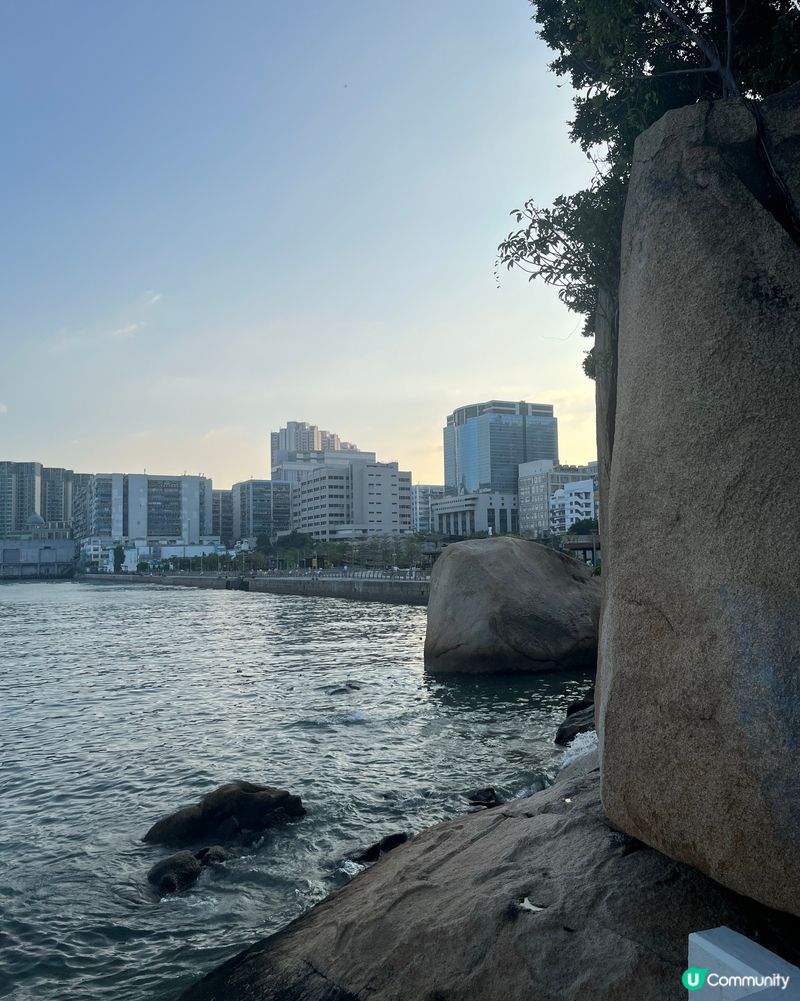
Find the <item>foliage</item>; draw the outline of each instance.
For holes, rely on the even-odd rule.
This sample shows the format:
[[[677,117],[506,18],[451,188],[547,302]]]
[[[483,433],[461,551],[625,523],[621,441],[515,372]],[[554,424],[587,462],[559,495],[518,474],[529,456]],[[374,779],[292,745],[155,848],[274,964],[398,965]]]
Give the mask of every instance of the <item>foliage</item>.
[[[113,553],[113,564],[115,573],[120,573],[125,560],[125,550],[121,544],[117,544],[114,548]]]
[[[142,574],[147,573],[150,569],[149,563],[145,560],[140,560],[137,564],[137,573]]]
[[[572,523],[570,530],[570,534],[588,534],[598,531],[598,522],[594,519],[579,519]]]
[[[671,108],[741,93],[752,99],[779,91],[800,77],[800,8],[791,0],[684,0],[680,5],[674,0],[531,0],[541,39],[556,53],[550,68],[559,76],[568,78],[576,93],[569,136],[593,159],[597,174],[587,189],[558,197],[550,208],[540,208],[533,199],[511,213],[519,226],[499,246],[499,262],[510,269],[516,267],[558,289],[558,295],[568,308],[585,317],[583,334],[593,336],[598,293],[604,289],[616,303],[623,213],[635,138]],[[593,375],[591,355],[583,365],[588,374]]]
[[[592,576],[602,576],[602,559],[597,559],[592,569]]]

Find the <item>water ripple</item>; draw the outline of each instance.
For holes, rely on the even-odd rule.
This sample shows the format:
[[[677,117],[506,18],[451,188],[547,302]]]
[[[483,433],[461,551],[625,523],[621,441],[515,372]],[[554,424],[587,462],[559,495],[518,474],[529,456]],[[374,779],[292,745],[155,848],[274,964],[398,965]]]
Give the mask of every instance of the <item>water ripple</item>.
[[[425,609],[239,592],[43,583],[0,585],[0,682],[6,700],[0,759],[0,912],[0,996],[22,1001],[174,999],[187,984],[252,941],[279,928],[347,879],[359,868],[342,862],[349,851],[396,830],[415,831],[465,810],[464,790],[491,783],[508,796],[550,778],[560,754],[551,741],[567,702],[583,690],[587,679],[580,675],[501,681],[494,679],[432,680],[422,674]],[[309,811],[304,821],[269,833],[246,854],[208,871],[184,894],[159,900],[145,881],[146,871],[165,851],[141,843],[141,836],[158,816],[237,776],[282,785],[301,795]]]

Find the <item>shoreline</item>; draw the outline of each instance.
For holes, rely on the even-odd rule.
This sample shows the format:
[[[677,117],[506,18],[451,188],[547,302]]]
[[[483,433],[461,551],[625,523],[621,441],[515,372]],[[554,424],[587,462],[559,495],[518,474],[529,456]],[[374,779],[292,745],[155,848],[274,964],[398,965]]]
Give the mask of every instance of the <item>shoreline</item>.
[[[160,575],[156,576],[126,573],[122,574],[91,574],[77,575],[73,579],[82,583],[101,584],[145,584],[172,587],[193,587],[203,589],[236,590],[250,592],[304,597],[337,598],[348,600],[420,606],[427,606],[431,582],[427,580],[411,580],[351,577],[251,577],[239,575],[219,576],[215,574],[195,575]]]

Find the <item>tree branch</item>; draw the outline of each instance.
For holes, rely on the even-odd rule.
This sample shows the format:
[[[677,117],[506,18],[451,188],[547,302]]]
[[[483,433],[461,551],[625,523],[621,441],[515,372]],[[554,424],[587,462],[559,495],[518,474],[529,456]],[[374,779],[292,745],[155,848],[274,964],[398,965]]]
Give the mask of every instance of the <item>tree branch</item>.
[[[703,52],[713,71],[721,77],[723,85],[723,92],[725,96],[739,97],[740,93],[738,85],[729,69],[722,65],[718,51],[713,41],[699,34],[681,17],[661,0],[649,0],[651,6],[660,11],[666,16]]]
[[[734,35],[734,26],[731,7],[731,0],[725,0],[726,32],[727,37],[726,52],[726,65],[725,67],[727,79],[723,79],[726,91],[729,86],[729,81],[733,80],[732,66]],[[731,96],[727,94],[724,96]]]

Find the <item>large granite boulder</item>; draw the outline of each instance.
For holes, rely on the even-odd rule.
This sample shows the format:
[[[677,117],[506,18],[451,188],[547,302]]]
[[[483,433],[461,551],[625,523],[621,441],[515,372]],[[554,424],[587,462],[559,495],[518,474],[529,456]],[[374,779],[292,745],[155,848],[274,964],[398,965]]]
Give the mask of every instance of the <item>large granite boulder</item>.
[[[426,671],[463,673],[515,671],[535,672],[594,666],[596,659],[600,584],[584,564],[540,544],[509,537],[465,541],[448,546],[434,566],[431,581],[424,654]]]
[[[180,809],[160,819],[145,834],[143,840],[149,843],[189,844],[208,839],[234,840],[249,832],[258,832],[303,816],[305,812],[300,797],[290,794],[287,790],[245,781],[236,781],[224,785],[203,797],[198,803]]]
[[[800,206],[800,87],[763,103],[764,142],[759,142],[754,115],[741,101],[703,104],[668,113],[637,140],[624,224],[615,431],[603,550],[606,593],[601,627],[598,702],[603,804],[612,823],[675,858],[690,863],[728,887],[775,907],[800,915],[800,569],[797,520],[797,484],[800,467],[800,250],[785,196],[765,165],[764,148],[795,201]]]
[[[800,946],[800,921],[737,896],[690,867],[670,859],[611,828],[601,809],[596,761],[589,757],[571,765],[569,778],[536,795],[435,826],[385,856],[341,890],[282,931],[242,952],[186,991],[182,1001],[353,1001],[367,997],[373,1001],[621,1001],[684,1001],[687,993],[681,984],[689,931],[727,925],[797,963]]]

